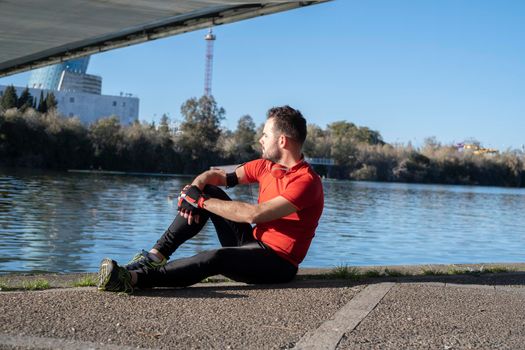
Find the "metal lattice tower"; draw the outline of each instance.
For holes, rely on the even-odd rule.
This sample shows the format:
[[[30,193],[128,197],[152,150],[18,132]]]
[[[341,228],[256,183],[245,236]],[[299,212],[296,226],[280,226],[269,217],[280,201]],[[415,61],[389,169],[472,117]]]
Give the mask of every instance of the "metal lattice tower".
[[[216,37],[213,33],[210,27],[208,34],[204,37],[207,42],[206,56],[205,77],[204,95],[209,97],[211,94],[212,77],[213,65],[213,52],[214,42]]]

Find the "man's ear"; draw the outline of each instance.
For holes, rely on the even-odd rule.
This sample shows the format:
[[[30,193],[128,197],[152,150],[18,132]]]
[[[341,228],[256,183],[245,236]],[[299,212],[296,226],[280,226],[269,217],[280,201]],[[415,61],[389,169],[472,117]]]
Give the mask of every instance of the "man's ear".
[[[282,149],[283,148],[287,145],[288,141],[287,137],[285,135],[281,134],[279,137],[279,145]]]

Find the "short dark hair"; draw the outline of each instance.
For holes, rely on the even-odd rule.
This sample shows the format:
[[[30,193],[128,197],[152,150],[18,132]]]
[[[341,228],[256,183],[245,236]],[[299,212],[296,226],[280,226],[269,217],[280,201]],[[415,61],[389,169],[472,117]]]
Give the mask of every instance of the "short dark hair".
[[[274,107],[269,110],[267,114],[267,119],[274,118],[274,129],[297,141],[302,145],[306,139],[307,131],[307,125],[306,120],[303,116],[300,111],[293,108],[287,105],[280,107]]]

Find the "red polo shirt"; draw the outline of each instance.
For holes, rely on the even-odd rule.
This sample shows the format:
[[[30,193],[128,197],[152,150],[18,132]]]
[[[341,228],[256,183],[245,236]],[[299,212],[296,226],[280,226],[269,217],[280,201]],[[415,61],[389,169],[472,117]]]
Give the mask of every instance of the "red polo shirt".
[[[254,228],[253,233],[255,238],[270,247],[279,255],[297,266],[305,257],[313,237],[324,206],[324,197],[322,185],[320,178],[307,163],[303,161],[294,166],[280,179],[274,177],[269,170],[272,162],[264,159],[259,159],[244,164],[245,175],[249,182],[259,182],[259,192],[258,203],[265,202],[279,196],[284,197],[297,208],[297,212],[275,220],[258,224]]]

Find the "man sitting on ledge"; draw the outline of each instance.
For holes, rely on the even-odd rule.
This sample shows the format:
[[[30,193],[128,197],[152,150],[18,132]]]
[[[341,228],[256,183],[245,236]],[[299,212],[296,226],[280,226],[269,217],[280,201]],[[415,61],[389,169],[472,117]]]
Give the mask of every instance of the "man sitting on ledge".
[[[143,288],[156,287],[183,287],[197,283],[207,277],[220,274],[234,280],[253,284],[262,283],[283,283],[293,279],[308,250],[323,209],[324,199],[322,184],[319,177],[305,161],[301,151],[307,132],[306,121],[300,112],[288,106],[271,108],[260,141],[262,148],[262,158],[245,163],[231,173],[220,170],[209,170],[197,176],[192,183],[182,189],[178,203],[178,214],[173,222],[149,252],[143,251],[135,256],[128,265],[120,266],[113,260],[106,258],[101,262],[98,278],[98,290],[131,293],[135,287]],[[209,218],[214,225],[222,248],[203,252],[196,255],[167,262],[169,258],[180,245],[200,232]],[[252,204],[231,200],[226,193],[217,186],[231,186],[259,182],[258,204]]]

